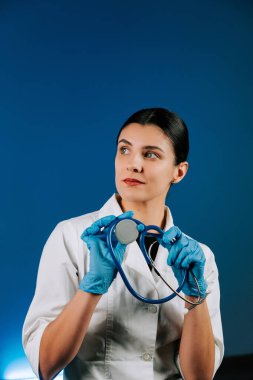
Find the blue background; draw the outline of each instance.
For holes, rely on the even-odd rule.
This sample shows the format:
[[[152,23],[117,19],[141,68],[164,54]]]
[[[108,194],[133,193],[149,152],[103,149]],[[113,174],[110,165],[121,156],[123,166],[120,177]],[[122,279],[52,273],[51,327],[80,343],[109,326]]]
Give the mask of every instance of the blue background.
[[[167,200],[176,224],[186,233],[209,246],[215,254],[220,274],[222,319],[224,331],[226,355],[253,353],[252,317],[253,313],[252,256],[252,165],[251,160],[252,138],[252,66],[253,6],[251,1],[207,1],[129,0],[124,2],[115,0],[99,1],[9,1],[0,2],[0,159],[1,171],[0,202],[1,280],[0,346],[0,377],[15,378],[10,368],[27,366],[21,343],[21,332],[24,319],[34,293],[38,265],[43,247],[51,231],[59,221],[98,209],[114,191],[114,160],[116,135],[121,125],[129,115],[141,108],[162,106],[175,111],[185,120],[190,132],[189,170],[184,180],[172,188]]]

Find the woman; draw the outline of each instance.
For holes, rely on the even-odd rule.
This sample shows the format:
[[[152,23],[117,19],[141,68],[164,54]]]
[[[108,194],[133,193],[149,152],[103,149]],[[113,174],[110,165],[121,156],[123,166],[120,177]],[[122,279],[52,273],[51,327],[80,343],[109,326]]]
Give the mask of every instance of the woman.
[[[113,195],[99,211],[91,213],[60,222],[51,234],[44,248],[39,267],[36,290],[23,327],[23,346],[34,371],[42,379],[51,379],[64,368],[64,379],[114,379],[118,380],[153,379],[212,379],[222,360],[224,349],[219,304],[220,295],[217,269],[213,253],[209,247],[189,237],[174,226],[171,212],[165,204],[166,196],[172,184],[179,183],[187,173],[188,167],[187,156],[189,147],[187,126],[176,114],[162,108],[139,110],[125,122],[118,135],[115,164],[117,193]],[[170,284],[176,289],[182,278],[182,269],[191,268],[199,283],[202,303],[195,308],[178,297],[158,306],[141,302],[132,296],[126,288],[110,256],[103,230],[116,216],[124,217],[131,215],[146,225],[157,225],[165,231],[158,250],[156,244],[152,246],[151,253],[156,266]],[[126,246],[120,243],[115,244],[115,251],[135,289],[146,298],[161,298],[168,295],[168,289],[154,271],[147,266],[136,241]],[[195,302],[198,294],[194,280],[189,275],[182,290],[187,300]],[[172,238],[178,239],[171,245]],[[151,242],[145,242],[149,247]]]

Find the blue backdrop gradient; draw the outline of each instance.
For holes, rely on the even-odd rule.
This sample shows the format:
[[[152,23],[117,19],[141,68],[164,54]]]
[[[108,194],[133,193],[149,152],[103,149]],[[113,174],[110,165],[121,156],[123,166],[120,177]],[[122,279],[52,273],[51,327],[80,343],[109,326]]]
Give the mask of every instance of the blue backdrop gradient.
[[[190,134],[189,170],[184,180],[171,189],[167,201],[177,226],[189,235],[209,246],[215,254],[220,274],[221,305],[226,355],[253,353],[252,317],[253,313],[252,254],[252,134],[252,68],[253,6],[251,1],[205,1],[131,0],[123,2],[114,0],[98,1],[35,0],[22,2],[9,0],[0,2],[0,118],[1,208],[0,212],[1,256],[0,370],[0,378],[5,376],[5,368],[13,361],[24,358],[21,341],[21,331],[24,319],[34,293],[38,266],[43,247],[51,231],[59,221],[98,209],[115,190],[114,179],[114,160],[116,135],[121,125],[130,114],[143,107],[162,106],[177,112],[187,124]]]

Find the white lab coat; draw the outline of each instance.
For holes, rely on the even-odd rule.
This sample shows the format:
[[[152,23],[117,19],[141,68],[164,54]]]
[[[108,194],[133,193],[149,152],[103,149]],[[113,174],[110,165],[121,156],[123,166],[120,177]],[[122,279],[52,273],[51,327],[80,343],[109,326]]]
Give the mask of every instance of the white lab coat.
[[[92,380],[96,379],[131,380],[143,379],[148,380],[182,379],[177,355],[184,319],[184,301],[177,297],[171,301],[160,305],[150,305],[139,301],[131,295],[118,274],[109,289],[108,293],[104,294],[97,305],[85,337],[78,353],[71,363],[64,369],[64,380]],[[58,223],[45,244],[40,261],[35,293],[24,323],[22,334],[23,347],[34,372],[38,377],[39,349],[40,341],[46,326],[58,316],[66,304],[73,298],[83,277],[89,270],[89,252],[87,246],[80,238],[81,233],[96,220],[108,215],[120,215],[122,211],[114,194],[99,211],[66,220]],[[126,273],[137,291],[145,297],[154,298],[160,298],[168,295],[169,290],[155,273],[151,273],[139,248],[138,243],[134,242],[127,246],[123,266]],[[206,245],[200,243],[206,257],[205,276],[208,286],[209,295],[207,300],[215,341],[215,373],[222,361],[224,350],[222,329],[219,304],[220,297],[218,277],[218,273],[213,253]],[[166,249],[159,245],[155,263],[158,268],[165,276],[170,284],[177,289],[177,283],[172,270],[166,263],[168,253]],[[173,224],[171,212],[167,206],[167,219],[165,230],[169,229]]]

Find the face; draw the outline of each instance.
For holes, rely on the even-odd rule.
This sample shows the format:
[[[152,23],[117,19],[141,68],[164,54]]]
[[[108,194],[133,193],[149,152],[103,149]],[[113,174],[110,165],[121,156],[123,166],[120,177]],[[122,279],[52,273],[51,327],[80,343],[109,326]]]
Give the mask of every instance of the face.
[[[117,190],[123,200],[131,202],[145,202],[156,199],[164,201],[172,181],[179,176],[178,167],[174,165],[175,156],[173,148],[170,140],[158,126],[150,124],[144,125],[136,123],[131,123],[123,129],[119,137],[117,151],[115,161],[115,179]]]

